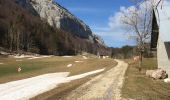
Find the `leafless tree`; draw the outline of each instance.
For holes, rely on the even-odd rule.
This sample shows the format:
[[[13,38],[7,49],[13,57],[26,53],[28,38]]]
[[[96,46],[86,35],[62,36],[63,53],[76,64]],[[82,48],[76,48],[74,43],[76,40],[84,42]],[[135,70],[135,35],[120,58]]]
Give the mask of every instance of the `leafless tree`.
[[[141,71],[142,67],[142,58],[145,47],[145,43],[149,40],[151,31],[152,18],[153,8],[153,1],[151,0],[142,0],[144,1],[138,0],[134,0],[135,5],[131,7],[126,10],[121,11],[122,15],[121,20],[124,25],[126,25],[126,28],[129,30],[131,30],[131,33],[129,33],[132,38],[133,36],[133,39],[135,39],[138,47],[139,57],[140,55],[139,59],[140,57],[139,64],[139,71]]]

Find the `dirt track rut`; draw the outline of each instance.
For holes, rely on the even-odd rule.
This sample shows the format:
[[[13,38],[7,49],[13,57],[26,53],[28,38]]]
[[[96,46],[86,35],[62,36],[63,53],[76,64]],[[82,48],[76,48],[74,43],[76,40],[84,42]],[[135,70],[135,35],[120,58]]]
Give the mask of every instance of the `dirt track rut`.
[[[64,98],[64,100],[121,100],[121,90],[123,83],[124,79],[124,75],[127,69],[128,65],[128,64],[122,61],[118,60],[115,60],[118,62],[118,65],[110,70],[100,75],[95,77],[95,78],[88,82],[84,84],[78,88],[72,91],[69,95]]]

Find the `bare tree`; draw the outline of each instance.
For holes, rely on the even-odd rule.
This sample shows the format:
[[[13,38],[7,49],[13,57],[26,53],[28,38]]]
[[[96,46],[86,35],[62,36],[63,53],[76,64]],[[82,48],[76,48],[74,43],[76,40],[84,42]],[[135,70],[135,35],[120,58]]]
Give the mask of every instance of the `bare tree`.
[[[123,10],[121,11],[122,15],[121,20],[124,25],[126,25],[126,29],[131,30],[130,36],[135,37],[134,39],[136,40],[138,48],[139,56],[140,56],[139,67],[139,71],[141,71],[142,67],[142,58],[145,46],[145,44],[148,40],[150,37],[151,30],[152,18],[153,8],[153,4],[152,0],[148,1],[150,0],[145,0],[141,2],[141,0],[139,3],[139,0],[134,0],[135,5],[131,7],[130,6],[127,10]]]

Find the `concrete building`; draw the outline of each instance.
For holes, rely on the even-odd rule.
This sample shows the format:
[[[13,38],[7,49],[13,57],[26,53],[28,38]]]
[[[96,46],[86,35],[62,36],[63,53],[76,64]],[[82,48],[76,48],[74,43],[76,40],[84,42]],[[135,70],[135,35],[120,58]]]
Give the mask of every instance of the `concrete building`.
[[[166,5],[161,6],[163,5],[158,5],[157,9],[154,9],[152,19],[153,17],[152,22],[152,26],[151,43],[151,48],[153,51],[157,51],[157,58],[158,64],[158,68],[162,68],[162,69],[166,70],[166,71],[170,77],[170,12],[169,14],[170,10],[170,4],[164,4]]]

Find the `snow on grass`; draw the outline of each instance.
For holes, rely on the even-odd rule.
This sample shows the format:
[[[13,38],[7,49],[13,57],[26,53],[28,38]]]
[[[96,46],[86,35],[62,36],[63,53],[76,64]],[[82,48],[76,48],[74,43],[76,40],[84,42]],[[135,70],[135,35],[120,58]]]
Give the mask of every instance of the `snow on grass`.
[[[0,54],[5,55],[9,55],[11,53],[3,52],[5,51],[0,51]]]
[[[167,78],[165,79],[164,80],[165,83],[170,83],[170,78]]]
[[[89,59],[85,56],[82,56],[84,60],[85,59]]]
[[[18,55],[9,55],[12,57],[17,59],[28,58],[30,60],[31,59],[35,59],[42,58],[53,57],[51,55],[49,56],[36,55],[23,55],[25,54],[20,55],[16,54]]]
[[[13,57],[17,59],[26,58],[30,58],[34,56],[30,55],[27,55],[21,54],[23,55],[10,55]]]
[[[38,95],[50,90],[51,90],[55,88],[60,84],[72,81],[73,80],[74,80],[86,77],[90,75],[92,75],[103,71],[106,69],[101,69],[93,71],[78,75],[67,77],[69,74],[69,72],[64,72],[56,73],[46,74],[38,76],[31,78],[15,81],[2,84],[0,84],[0,99],[5,100],[27,100]]]
[[[83,78],[88,76],[91,75],[99,73],[104,71],[106,69],[104,68],[102,69],[101,69],[89,72],[83,74],[71,76],[66,78],[67,81],[70,81]]]
[[[33,56],[35,57],[28,58],[29,60],[34,59],[45,58],[52,57],[50,56],[37,56],[39,57]]]
[[[57,87],[58,84],[64,83],[64,79],[70,74],[67,72],[60,72],[62,73],[57,73],[47,74],[31,78],[21,80],[17,81],[15,81],[3,84],[0,85],[0,99],[3,100],[27,100],[37,95],[50,90],[56,87]]]
[[[72,67],[74,65],[72,64],[68,64],[67,67]]]
[[[24,60],[18,59],[15,61],[20,62]]]
[[[3,65],[5,63],[0,63],[0,65]]]
[[[84,61],[75,61],[77,63],[82,62]]]
[[[67,58],[73,57],[71,56],[61,56]]]

